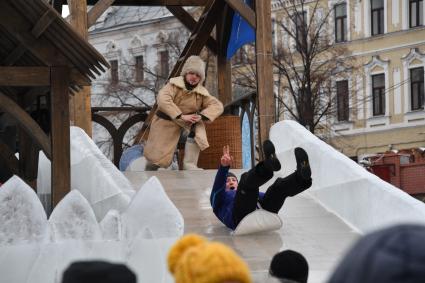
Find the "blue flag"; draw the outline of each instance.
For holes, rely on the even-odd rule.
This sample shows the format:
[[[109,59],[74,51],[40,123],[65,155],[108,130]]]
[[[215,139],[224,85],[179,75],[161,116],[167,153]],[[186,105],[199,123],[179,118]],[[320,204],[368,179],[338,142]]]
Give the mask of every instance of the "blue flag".
[[[244,45],[251,42],[255,41],[255,32],[253,28],[243,19],[239,13],[235,12],[232,21],[232,26],[231,33],[228,44],[227,49],[227,59],[230,59],[236,52],[240,48]],[[252,0],[244,0],[245,4],[251,6]]]

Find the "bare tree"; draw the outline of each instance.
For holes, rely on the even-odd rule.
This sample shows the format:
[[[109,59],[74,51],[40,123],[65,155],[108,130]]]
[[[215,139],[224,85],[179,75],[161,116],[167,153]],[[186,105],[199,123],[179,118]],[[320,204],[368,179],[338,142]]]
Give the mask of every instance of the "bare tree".
[[[282,2],[282,11],[285,19],[276,23],[283,31],[285,39],[275,48],[274,63],[278,80],[278,88],[290,96],[290,99],[283,99],[284,96],[278,96],[279,104],[283,105],[284,110],[288,111],[291,117],[314,133],[318,126],[330,115],[335,115],[337,108],[335,76],[346,77],[355,69],[354,62],[346,46],[342,44],[334,44],[333,39],[333,27],[329,27],[330,17],[333,13],[333,9],[320,6],[321,0],[310,1],[306,0],[288,0]],[[310,11],[308,18],[305,9],[308,4]]]
[[[316,0],[281,0],[281,20],[274,21],[274,36],[279,39],[274,42],[273,49],[274,79],[275,88],[274,95],[277,100],[278,110],[278,116],[286,112],[288,118],[294,119],[314,133],[319,128],[327,128],[329,118],[336,116],[338,105],[336,95],[336,85],[335,80],[336,76],[344,78],[356,70],[355,62],[345,44],[335,44],[333,38],[333,29],[330,25],[330,18],[334,10],[320,5],[324,1]],[[236,64],[233,74],[233,81],[236,88],[251,89],[256,89],[255,72],[255,55],[252,47],[247,47],[235,56],[240,64]],[[309,10],[308,18],[306,11],[307,5]],[[247,57],[242,59],[237,58],[238,56]]]
[[[232,82],[235,89],[236,97],[233,99],[240,95],[249,93],[256,90],[257,85],[256,78],[256,69],[255,48],[254,44],[247,44],[238,50],[233,57],[232,60],[233,67],[232,72]]]
[[[157,95],[160,89],[164,84],[168,76],[169,68],[178,58],[184,46],[184,42],[188,35],[184,33],[170,33],[163,40],[161,49],[164,55],[162,59],[160,53],[157,64],[153,66],[149,65],[142,61],[137,61],[137,57],[131,57],[122,56],[117,64],[116,74],[113,74],[114,68],[104,82],[95,85],[96,90],[92,96],[93,106],[138,107],[142,106],[151,107],[155,104]],[[99,124],[93,124],[96,134],[94,138],[96,143],[108,157],[112,157],[113,143],[111,138]],[[111,112],[103,112],[102,115],[112,122],[117,128],[127,119],[135,113],[133,112],[124,111],[120,112],[115,111]],[[123,142],[124,147],[130,146],[140,129],[140,125],[136,125],[129,129]],[[161,63],[161,59],[166,61]]]

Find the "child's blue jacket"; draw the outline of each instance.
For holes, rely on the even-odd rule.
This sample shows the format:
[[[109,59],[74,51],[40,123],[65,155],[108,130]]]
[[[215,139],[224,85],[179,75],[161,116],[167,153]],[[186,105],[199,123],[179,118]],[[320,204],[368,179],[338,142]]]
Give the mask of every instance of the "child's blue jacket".
[[[236,194],[236,190],[225,190],[226,186],[227,175],[229,171],[229,167],[220,166],[216,175],[213,186],[210,198],[210,202],[213,209],[214,214],[219,218],[219,220],[229,228],[233,230],[236,228],[233,218],[233,211],[234,201]],[[259,196],[260,200],[265,194],[260,192]]]

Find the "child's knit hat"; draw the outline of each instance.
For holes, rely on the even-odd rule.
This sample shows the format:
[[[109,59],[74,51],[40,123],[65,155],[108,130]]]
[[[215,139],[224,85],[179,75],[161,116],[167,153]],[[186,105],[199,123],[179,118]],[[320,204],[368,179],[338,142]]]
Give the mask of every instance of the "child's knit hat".
[[[174,276],[176,283],[220,283],[224,281],[236,281],[242,283],[252,283],[250,273],[247,265],[232,249],[221,243],[217,242],[209,242],[206,238],[193,234],[188,234],[177,241],[171,249],[168,256],[168,266],[170,271]]]

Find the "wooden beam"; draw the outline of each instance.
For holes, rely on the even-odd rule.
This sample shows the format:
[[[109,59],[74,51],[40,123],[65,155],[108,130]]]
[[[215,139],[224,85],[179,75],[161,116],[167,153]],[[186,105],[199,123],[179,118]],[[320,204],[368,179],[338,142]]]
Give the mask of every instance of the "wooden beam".
[[[47,40],[42,37],[36,39],[31,33],[33,25],[27,21],[22,20],[22,17],[17,13],[15,9],[6,4],[4,4],[0,10],[0,25],[6,30],[10,32],[14,37],[21,44],[38,59],[48,66],[55,65],[65,65],[68,63],[66,58]]]
[[[27,50],[24,44],[20,43],[3,61],[3,65],[6,66],[10,66],[16,63]]]
[[[20,100],[21,104],[21,107],[24,109],[31,105],[38,96],[47,94],[49,92],[50,88],[51,87],[34,87],[36,88],[31,88],[30,90],[23,94],[23,96]]]
[[[184,9],[182,7],[174,6],[167,6],[167,9],[191,32],[195,29],[197,23],[193,18],[190,13],[189,13]],[[206,44],[209,49],[215,54],[217,54],[217,43],[215,39],[214,38],[210,36],[207,40]]]
[[[87,28],[89,28],[94,24],[95,24],[97,20],[112,4],[115,0],[99,0],[89,11],[87,17]]]
[[[55,10],[61,15],[62,13],[62,7],[64,0],[52,0],[52,5]]]
[[[224,8],[222,18],[218,21],[216,29],[218,44],[217,66],[218,84],[218,96],[220,101],[224,104],[230,103],[232,100],[232,87],[231,66],[231,62],[227,58],[227,47],[230,36],[231,29],[229,27],[231,26],[232,20],[234,13],[232,9],[227,5]]]
[[[26,50],[29,52],[46,65],[50,66],[55,65],[59,65],[63,66],[67,65],[74,64],[74,69],[71,76],[71,82],[74,84],[90,86],[90,79],[87,77],[86,72],[88,75],[87,69],[78,63],[85,59],[79,59],[74,62],[70,62],[61,52],[60,48],[50,43],[56,39],[49,36],[49,40],[45,37],[34,38],[34,35],[30,32],[34,27],[34,25],[22,19],[16,12],[17,6],[12,7],[6,4],[5,4],[0,11],[0,26],[11,33],[16,39],[20,43],[19,48],[20,52],[14,50],[13,53],[20,53],[15,56],[9,55],[8,60],[15,62]],[[12,1],[13,5],[17,5],[22,2]],[[79,36],[77,36],[72,38],[78,40]],[[28,13],[27,9],[25,12]],[[58,36],[61,37],[60,33]]]
[[[72,68],[71,71],[70,77],[70,81],[73,85],[74,84],[81,86],[90,86],[91,84],[91,82],[87,77],[83,76],[79,70],[75,68]]]
[[[70,130],[69,107],[68,89],[69,79],[69,69],[66,67],[51,67],[51,95],[50,99],[51,117],[51,143],[52,147],[51,162],[51,169],[52,205],[52,209],[70,190]]]
[[[91,92],[90,87],[83,87],[83,89],[69,98],[73,101],[69,104],[73,107],[70,111],[70,117],[73,122],[75,126],[82,128],[91,138],[92,134],[91,106]],[[87,40],[88,36],[88,26],[87,7],[86,0],[68,0],[68,5],[70,13],[70,23],[74,28],[77,33]]]
[[[208,0],[115,0],[114,5],[115,6],[205,6],[208,2]],[[87,5],[94,5],[100,0],[87,0]]]
[[[38,149],[34,142],[25,130],[21,126],[18,132],[19,138],[19,176],[29,185],[36,191],[36,182],[38,171],[38,156],[39,158]]]
[[[9,113],[27,133],[34,141],[38,147],[42,149],[46,156],[50,159],[51,157],[51,151],[50,144],[49,140],[47,136],[39,126],[31,117],[28,113],[27,113],[16,103],[5,95],[0,93],[0,110],[4,112]]]
[[[36,23],[31,31],[32,35],[36,38],[38,38],[49,26],[55,19],[56,16],[53,10],[47,10],[40,19]]]
[[[50,71],[48,67],[0,67],[0,86],[48,86],[50,83]]]
[[[269,131],[271,126],[275,121],[275,102],[273,84],[273,75],[272,68],[273,64],[272,51],[271,20],[271,0],[255,0],[257,28],[256,29],[256,45],[257,81],[258,105],[259,134],[258,136],[260,146],[269,137]],[[262,146],[259,147],[262,152]]]
[[[180,73],[182,67],[187,58],[192,55],[199,54],[202,49],[205,45],[216,23],[218,17],[224,6],[224,2],[220,0],[210,0],[213,2],[211,6],[203,14],[198,22],[180,56],[169,76],[169,77],[173,77]]]
[[[16,157],[13,151],[4,143],[0,140],[0,157],[5,163],[13,174],[17,175],[19,171],[19,161]]]
[[[241,0],[225,0],[229,6],[237,12],[254,28],[256,27],[256,19],[255,12],[247,5]],[[269,0],[264,0],[267,1]]]

